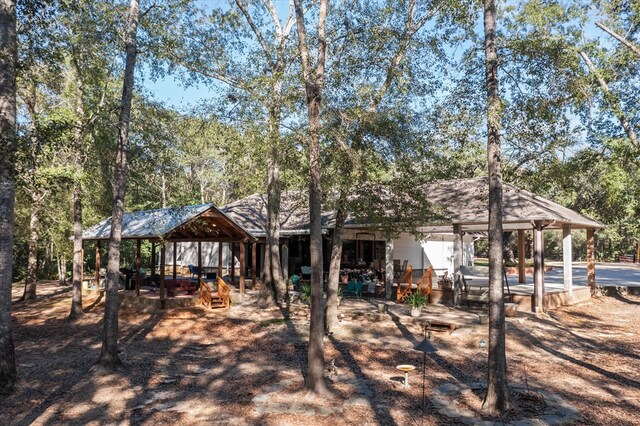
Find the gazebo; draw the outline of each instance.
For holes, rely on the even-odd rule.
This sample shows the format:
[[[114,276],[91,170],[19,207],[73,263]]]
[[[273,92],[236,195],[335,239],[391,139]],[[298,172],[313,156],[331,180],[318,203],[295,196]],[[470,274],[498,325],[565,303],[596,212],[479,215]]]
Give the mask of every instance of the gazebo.
[[[222,244],[231,244],[233,253],[236,242],[240,245],[240,259],[239,290],[241,299],[245,291],[245,272],[246,244],[252,243],[252,282],[255,282],[256,267],[255,246],[256,240],[249,232],[210,202],[206,204],[131,212],[124,215],[122,229],[122,240],[136,240],[135,280],[136,295],[140,295],[141,275],[141,242],[146,239],[152,243],[152,271],[156,269],[156,247],[160,245],[160,305],[164,308],[166,295],[165,279],[166,244],[173,244],[173,281],[176,282],[176,245],[180,242],[198,242],[198,270],[202,272],[202,242],[213,242],[218,244],[218,276],[222,275]],[[99,280],[101,242],[109,240],[111,229],[111,217],[87,229],[83,233],[83,241],[96,241],[96,285]],[[231,273],[233,278],[235,267]]]
[[[525,283],[524,234],[526,230],[533,230],[534,256],[534,281],[533,308],[535,313],[543,311],[544,295],[544,253],[543,230],[563,230],[563,263],[564,289],[572,300],[573,283],[572,268],[572,230],[586,229],[588,285],[591,289],[595,289],[595,254],[594,231],[605,226],[601,223],[548,199],[518,188],[508,183],[503,183],[503,231],[518,231],[518,274],[520,283]],[[423,227],[422,232],[454,232],[454,273],[459,275],[462,262],[462,237],[465,232],[486,232],[488,228],[488,198],[489,184],[487,176],[479,178],[438,181],[426,187],[428,201],[444,210],[444,215],[447,219],[439,223]]]

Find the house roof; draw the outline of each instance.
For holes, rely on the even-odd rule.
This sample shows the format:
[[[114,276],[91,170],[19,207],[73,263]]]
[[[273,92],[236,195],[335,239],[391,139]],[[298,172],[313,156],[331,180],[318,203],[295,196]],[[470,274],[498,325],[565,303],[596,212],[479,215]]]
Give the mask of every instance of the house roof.
[[[544,222],[547,228],[561,228],[566,225],[576,229],[585,229],[604,228],[603,224],[553,201],[518,188],[508,183],[503,183],[503,224],[505,230],[530,229],[534,221]],[[435,205],[440,206],[445,212],[444,216],[449,218],[443,222],[449,224],[461,224],[464,230],[471,230],[485,231],[488,223],[488,214],[489,186],[488,177],[478,178],[436,181],[426,188],[428,200]]]
[[[205,204],[148,210],[125,213],[123,217],[122,232],[122,239],[150,239],[163,238],[173,240],[239,241],[245,239],[254,240],[253,236],[246,230],[214,205],[210,204]],[[111,218],[108,218],[82,232],[84,240],[100,240],[109,239],[111,230]]]

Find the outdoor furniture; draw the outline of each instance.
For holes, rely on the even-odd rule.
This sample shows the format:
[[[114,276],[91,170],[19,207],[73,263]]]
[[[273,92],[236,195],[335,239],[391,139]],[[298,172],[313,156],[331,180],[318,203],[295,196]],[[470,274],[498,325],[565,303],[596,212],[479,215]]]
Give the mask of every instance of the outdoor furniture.
[[[190,279],[179,278],[175,280],[171,279],[165,279],[165,286],[168,296],[174,297],[177,291],[183,291],[190,295],[195,293],[197,289],[196,286]]]
[[[407,297],[411,295],[413,291],[412,278],[412,265],[408,265],[408,267],[404,270],[399,279],[397,285],[397,302],[402,303]]]
[[[343,290],[343,294],[346,295],[347,293],[352,294],[356,297],[361,297],[362,293],[363,284],[362,282],[354,281],[349,281],[345,290]]]
[[[433,286],[433,279],[435,275],[437,281],[437,276],[435,273],[434,268],[430,266],[430,267],[426,269],[424,273],[417,282],[417,286],[419,293],[429,298],[431,294]]]

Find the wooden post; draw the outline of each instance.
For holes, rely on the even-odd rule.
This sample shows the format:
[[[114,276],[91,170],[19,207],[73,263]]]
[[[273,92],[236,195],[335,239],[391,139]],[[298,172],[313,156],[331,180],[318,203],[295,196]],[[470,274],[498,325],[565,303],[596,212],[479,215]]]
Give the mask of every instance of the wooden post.
[[[175,285],[176,285],[177,273],[176,269],[177,257],[177,244],[174,240],[173,245],[173,272],[172,276],[174,284]]]
[[[252,274],[251,278],[252,280],[251,287],[252,291],[256,286],[257,274],[257,242],[253,242],[252,245]]]
[[[99,279],[101,260],[101,241],[97,239],[96,243],[96,247],[95,266],[95,282],[96,290],[99,290]]]
[[[85,277],[84,270],[84,261],[85,255],[84,248],[82,248],[81,253],[81,283],[85,284],[84,283],[84,275]]]
[[[459,306],[461,298],[461,270],[463,250],[462,245],[462,230],[460,224],[453,224],[453,260],[454,296],[454,306]]]
[[[591,290],[591,293],[594,294],[596,289],[595,264],[595,233],[594,229],[587,229],[586,233],[587,255],[587,274],[588,284]]]
[[[244,295],[245,291],[245,266],[246,246],[244,242],[240,242],[240,261],[239,288],[241,300]]]
[[[394,277],[393,256],[393,241],[389,239],[385,243],[385,296],[388,301],[392,298],[393,279]]]
[[[223,257],[222,252],[223,248],[223,244],[224,243],[220,242],[218,244],[218,274],[217,272],[218,277],[222,277],[222,265]]]
[[[198,274],[197,281],[199,282],[200,275],[202,275],[202,245],[201,241],[198,241]],[[205,277],[206,279],[206,274]]]
[[[525,264],[526,263],[525,256],[525,231],[521,229],[522,230],[518,230],[518,271],[519,283],[526,283]]]
[[[533,310],[537,314],[544,312],[544,284],[543,261],[543,234],[541,222],[536,221],[534,231],[534,279]]]
[[[152,245],[151,262],[151,274],[152,276],[155,274],[156,270],[156,263],[157,265],[156,256],[156,245],[155,241],[152,241]]]
[[[160,260],[160,308],[163,309],[165,308],[165,259],[166,255],[165,244],[166,243],[162,242],[160,252],[161,259]]]
[[[140,295],[141,275],[141,270],[140,272],[141,264],[141,241],[140,239],[136,239],[136,287],[135,285],[136,295],[138,296]]]
[[[564,285],[564,289],[569,295],[569,301],[573,300],[572,299],[572,243],[571,227],[566,225],[563,228],[563,267]]]
[[[282,245],[281,261],[282,275],[286,282],[289,278],[288,266],[289,260],[289,240],[285,239]]]

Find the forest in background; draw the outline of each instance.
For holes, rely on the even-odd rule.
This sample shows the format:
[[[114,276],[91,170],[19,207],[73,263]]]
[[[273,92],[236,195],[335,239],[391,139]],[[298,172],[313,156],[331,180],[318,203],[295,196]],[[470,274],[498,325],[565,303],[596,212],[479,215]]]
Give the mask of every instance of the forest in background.
[[[306,107],[293,23],[288,28],[286,3],[271,11],[259,1],[221,3],[171,0],[146,8],[140,22],[138,46],[139,62],[132,109],[126,211],[209,202],[221,205],[256,192],[266,193],[274,160],[278,163],[282,190],[306,188],[308,171]],[[339,204],[332,194],[349,193],[360,195],[347,209],[363,216],[371,200],[366,189],[382,183],[398,193],[421,198],[415,188],[428,181],[486,175],[486,137],[483,38],[478,3],[454,0],[417,3],[409,22],[406,1],[335,3],[327,21],[327,58],[320,140],[325,205]],[[505,181],[552,199],[608,225],[596,234],[599,259],[615,259],[619,254],[635,252],[640,234],[639,144],[637,139],[640,54],[637,45],[640,15],[636,2],[520,1],[499,7],[499,39],[502,116],[503,173]],[[122,73],[127,2],[49,0],[18,3],[18,160],[14,253],[14,281],[22,280],[30,273],[39,278],[57,278],[59,271],[71,271],[74,187],[80,189],[85,227],[111,215],[113,172]],[[188,86],[210,87],[214,96],[180,111],[156,100],[143,83],[173,75]],[[585,253],[579,237],[574,243],[576,253]],[[260,28],[265,39],[256,39],[253,26]],[[553,253],[554,238],[547,238],[548,252]]]

